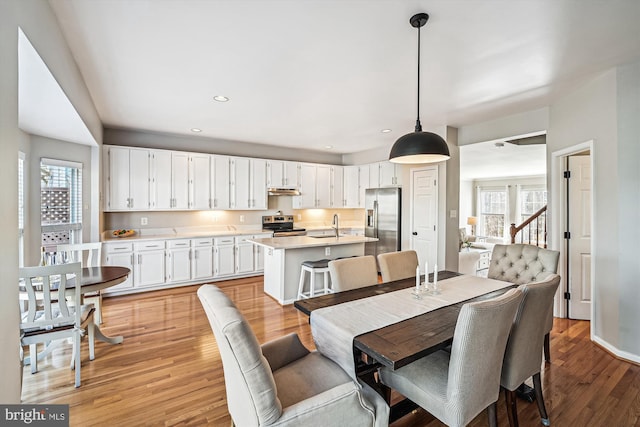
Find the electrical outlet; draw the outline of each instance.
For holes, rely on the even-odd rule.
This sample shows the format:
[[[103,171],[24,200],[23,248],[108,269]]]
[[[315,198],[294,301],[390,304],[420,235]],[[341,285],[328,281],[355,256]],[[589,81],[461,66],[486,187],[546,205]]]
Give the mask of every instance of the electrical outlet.
[[[141,225],[147,225],[148,223],[148,218],[146,217],[141,217]]]
[[[245,220],[245,216],[244,215],[240,215],[240,221],[242,224]]]
[[[331,248],[330,247],[326,247],[325,250],[325,256],[329,256],[331,251]]]
[[[301,220],[302,219],[302,215],[300,214],[298,214],[297,217],[298,220]]]

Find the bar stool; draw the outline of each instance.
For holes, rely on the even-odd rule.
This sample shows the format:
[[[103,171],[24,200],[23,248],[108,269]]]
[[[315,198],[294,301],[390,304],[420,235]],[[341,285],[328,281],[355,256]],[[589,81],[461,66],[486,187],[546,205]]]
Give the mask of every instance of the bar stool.
[[[331,260],[325,259],[314,261],[304,261],[301,265],[301,271],[298,292],[297,298],[300,299],[314,297],[316,292],[315,285],[315,274],[323,273],[324,283],[323,293],[326,294],[332,292],[329,286],[329,273],[328,262]],[[307,271],[310,273],[310,284],[308,292],[304,292],[304,285]]]

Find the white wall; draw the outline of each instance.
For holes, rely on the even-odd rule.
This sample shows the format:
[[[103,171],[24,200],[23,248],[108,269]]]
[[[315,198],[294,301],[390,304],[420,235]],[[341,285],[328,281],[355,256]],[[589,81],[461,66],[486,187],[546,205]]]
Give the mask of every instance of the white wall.
[[[20,403],[20,386],[18,320],[17,290],[18,268],[17,243],[18,239],[17,224],[17,162],[18,150],[29,146],[28,138],[18,127],[18,27],[21,27],[64,91],[96,140],[102,142],[102,127],[88,91],[59,28],[56,18],[46,0],[0,0],[0,86],[0,177],[4,183],[2,195],[5,202],[0,207],[0,232],[7,243],[0,248],[0,269],[4,277],[0,289],[0,322],[3,326],[0,330],[0,376],[4,385],[0,388],[0,403]]]

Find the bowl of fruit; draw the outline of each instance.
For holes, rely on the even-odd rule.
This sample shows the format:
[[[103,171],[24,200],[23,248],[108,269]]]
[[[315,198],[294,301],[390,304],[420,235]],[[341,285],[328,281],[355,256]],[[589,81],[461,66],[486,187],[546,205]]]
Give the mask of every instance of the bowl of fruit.
[[[114,230],[112,234],[115,237],[121,238],[128,237],[135,235],[135,230],[123,229],[117,229],[119,230]]]

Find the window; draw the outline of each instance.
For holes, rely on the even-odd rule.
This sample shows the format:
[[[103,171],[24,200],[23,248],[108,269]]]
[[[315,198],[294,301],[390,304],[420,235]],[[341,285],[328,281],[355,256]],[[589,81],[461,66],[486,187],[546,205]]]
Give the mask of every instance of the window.
[[[484,236],[493,237],[504,238],[506,208],[507,204],[507,195],[506,190],[480,190],[480,213],[481,229]]]
[[[82,165],[78,163],[49,159],[41,159],[40,169],[41,173],[41,224],[42,244],[47,252],[52,252],[57,244],[78,243],[82,241],[81,233],[82,229]]]
[[[547,205],[547,191],[544,189],[529,189],[525,188],[520,190],[520,223],[523,223],[543,207]],[[545,241],[546,219],[546,212],[544,212],[525,229],[523,231],[522,241],[534,244]]]

